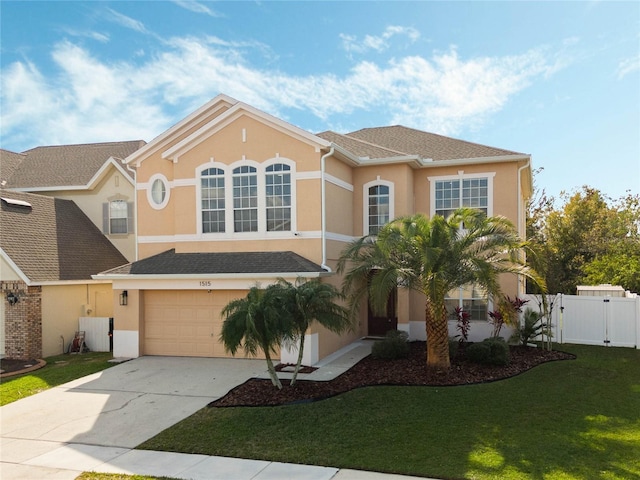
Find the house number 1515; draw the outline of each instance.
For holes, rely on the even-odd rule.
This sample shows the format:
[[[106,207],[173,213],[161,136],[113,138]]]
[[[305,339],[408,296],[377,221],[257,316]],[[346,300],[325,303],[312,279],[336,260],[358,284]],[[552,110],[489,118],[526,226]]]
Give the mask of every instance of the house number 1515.
[[[200,281],[199,283],[200,287],[211,287],[211,281]]]

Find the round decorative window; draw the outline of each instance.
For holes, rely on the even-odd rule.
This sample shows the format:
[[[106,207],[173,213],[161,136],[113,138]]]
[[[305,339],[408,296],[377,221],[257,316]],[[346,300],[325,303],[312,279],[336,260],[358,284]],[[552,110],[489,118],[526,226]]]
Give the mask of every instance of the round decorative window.
[[[151,195],[154,203],[158,205],[162,204],[166,196],[166,188],[164,182],[158,178],[153,182],[151,191]]]
[[[154,175],[150,180],[150,187],[147,191],[147,197],[150,204],[154,209],[161,209],[165,207],[168,202],[169,196],[168,182],[164,176],[160,175]]]

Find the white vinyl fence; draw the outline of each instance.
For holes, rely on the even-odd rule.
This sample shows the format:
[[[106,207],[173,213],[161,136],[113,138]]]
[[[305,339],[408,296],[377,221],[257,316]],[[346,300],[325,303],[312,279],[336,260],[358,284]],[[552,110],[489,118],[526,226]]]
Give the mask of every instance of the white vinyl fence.
[[[95,352],[110,352],[110,339],[109,335],[110,325],[110,317],[79,317],[79,331],[85,331],[85,343],[89,350]]]
[[[554,342],[621,347],[640,348],[640,296],[633,298],[564,295],[559,295],[547,297],[553,300],[552,325]],[[526,307],[538,310],[539,297],[525,296],[530,300]]]

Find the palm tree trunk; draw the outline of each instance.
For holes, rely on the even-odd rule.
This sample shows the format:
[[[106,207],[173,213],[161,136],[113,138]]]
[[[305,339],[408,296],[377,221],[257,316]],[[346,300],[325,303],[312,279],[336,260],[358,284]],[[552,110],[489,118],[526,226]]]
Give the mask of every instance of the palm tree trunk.
[[[297,361],[290,384],[291,387],[296,383],[298,373],[300,369],[303,357],[305,334],[306,333],[302,332],[300,338],[299,349]]]
[[[266,350],[265,351],[265,356],[268,368],[268,371],[270,375],[272,383],[275,386],[279,389],[282,389],[282,385],[280,380],[277,375],[276,371],[269,353],[268,349]]]
[[[450,366],[449,349],[448,340],[449,342],[447,315],[446,308],[443,301],[435,303],[427,297],[426,309],[426,333],[427,337],[426,360],[427,367],[439,370],[449,370]]]

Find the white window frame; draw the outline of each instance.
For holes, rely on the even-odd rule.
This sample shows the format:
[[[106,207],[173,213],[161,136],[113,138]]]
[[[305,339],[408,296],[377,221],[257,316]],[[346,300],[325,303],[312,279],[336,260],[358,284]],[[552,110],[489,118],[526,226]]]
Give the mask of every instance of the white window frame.
[[[129,235],[129,223],[130,221],[129,216],[129,212],[130,208],[127,201],[124,199],[113,199],[108,202],[108,213],[109,231],[109,235]],[[120,204],[124,205],[125,217],[112,217],[112,205],[116,202]],[[114,232],[112,221],[115,220],[124,220],[125,226],[125,232]]]
[[[436,182],[458,180],[460,181],[460,192],[462,192],[462,181],[472,179],[487,179],[487,216],[489,217],[493,216],[493,204],[494,194],[493,190],[494,178],[497,172],[466,173],[459,171],[457,175],[437,176],[429,176],[428,179],[430,183],[430,216],[434,216],[436,212]]]
[[[164,209],[167,205],[169,201],[171,192],[170,184],[167,178],[162,174],[153,174],[150,178],[147,184],[147,199],[149,204],[152,208],[156,210],[160,210]],[[164,184],[165,190],[165,197],[161,203],[157,203],[154,201],[152,192],[154,183],[158,180]]]
[[[247,239],[278,238],[287,238],[294,237],[297,230],[297,189],[296,162],[288,158],[282,157],[274,157],[260,163],[253,160],[245,159],[228,164],[215,161],[210,161],[197,167],[195,171],[196,183],[197,234],[205,238],[226,239],[240,238]],[[291,182],[291,229],[284,231],[267,231],[266,210],[266,168],[275,164],[288,165]],[[242,166],[256,167],[258,200],[258,230],[253,232],[234,232],[233,184],[233,170]],[[202,233],[202,209],[201,172],[210,168],[217,168],[224,171],[225,185],[225,232]]]
[[[363,235],[369,235],[369,188],[376,186],[385,186],[389,188],[389,221],[392,221],[395,217],[395,211],[394,207],[395,201],[395,187],[393,182],[381,179],[379,175],[376,180],[368,182],[363,185]]]
[[[266,205],[265,199],[262,199],[259,183],[260,177],[260,172],[258,166],[248,162],[244,162],[239,165],[235,165],[230,168],[231,182],[230,187],[232,199],[232,202],[230,206],[232,214],[232,219],[233,227],[230,231],[236,234],[256,233],[261,230],[260,225],[259,213],[261,208],[261,203]],[[245,177],[251,177],[255,175],[256,185],[256,207],[235,207],[235,200],[234,191],[236,188],[234,182],[236,177],[244,178]],[[256,223],[255,230],[241,231],[236,231],[235,218],[236,211],[251,211],[255,209],[256,217]],[[243,167],[253,168],[254,172],[244,172],[236,173],[233,171]]]

